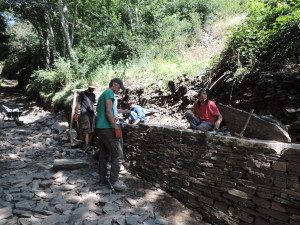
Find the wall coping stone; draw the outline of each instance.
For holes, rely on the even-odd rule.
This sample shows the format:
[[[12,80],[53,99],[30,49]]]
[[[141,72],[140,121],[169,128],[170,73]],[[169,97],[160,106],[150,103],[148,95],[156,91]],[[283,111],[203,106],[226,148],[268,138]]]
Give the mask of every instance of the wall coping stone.
[[[245,149],[249,151],[257,152],[267,154],[275,154],[281,156],[282,158],[287,160],[298,161],[300,162],[300,144],[288,143],[281,142],[275,141],[263,140],[233,137],[231,136],[224,136],[216,135],[212,137],[211,142],[213,144],[232,147],[236,147]]]

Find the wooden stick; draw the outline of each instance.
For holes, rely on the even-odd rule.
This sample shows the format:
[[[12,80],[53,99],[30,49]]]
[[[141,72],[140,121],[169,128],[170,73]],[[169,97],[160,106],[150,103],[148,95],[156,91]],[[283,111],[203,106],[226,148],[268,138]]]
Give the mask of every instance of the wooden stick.
[[[245,124],[244,125],[243,129],[242,129],[241,133],[237,134],[239,133],[236,133],[234,134],[240,137],[243,137],[244,131],[245,131],[250,120],[254,111],[254,109],[251,109],[251,111],[247,119]]]
[[[70,129],[72,129],[73,122],[73,118],[76,105],[77,91],[75,88],[74,93],[73,100],[71,113],[70,126],[69,125]]]

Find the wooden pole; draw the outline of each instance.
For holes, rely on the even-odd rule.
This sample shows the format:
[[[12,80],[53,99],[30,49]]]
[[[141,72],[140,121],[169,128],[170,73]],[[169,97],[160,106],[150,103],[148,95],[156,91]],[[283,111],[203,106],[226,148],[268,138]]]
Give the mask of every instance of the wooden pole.
[[[76,88],[74,91],[73,89],[74,93],[73,100],[71,113],[70,126],[69,126],[71,130],[72,128],[73,122],[73,118],[76,105],[77,92]]]

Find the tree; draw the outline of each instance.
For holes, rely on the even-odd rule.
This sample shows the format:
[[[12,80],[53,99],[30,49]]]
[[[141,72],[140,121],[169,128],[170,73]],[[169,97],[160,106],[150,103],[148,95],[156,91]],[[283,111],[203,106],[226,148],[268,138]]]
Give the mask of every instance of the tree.
[[[68,13],[68,8],[65,0],[58,0],[58,2],[59,6],[58,6],[61,18],[61,22],[63,33],[65,46],[67,47],[68,52],[71,59],[74,59],[74,53],[72,48],[73,38],[70,37],[74,36],[70,34],[69,22]],[[75,0],[75,10],[77,6],[76,1]],[[75,12],[77,11],[76,9]],[[74,21],[75,23],[75,18]],[[74,28],[74,25],[73,26]]]
[[[56,0],[5,0],[4,3],[6,4],[7,8],[11,9],[15,16],[22,20],[29,21],[34,27],[40,38],[41,42],[41,47],[45,52],[45,58],[48,65],[52,65],[54,61],[54,56],[58,51],[62,56],[71,58],[72,59],[74,58],[73,45],[73,32],[72,31],[75,26],[76,18],[76,13],[77,1],[68,1],[68,4],[73,4],[75,7],[73,20],[73,24],[70,25],[69,18],[69,12],[67,2],[64,0],[54,1]],[[67,49],[68,54],[65,53],[65,49]],[[57,44],[62,42],[64,44]]]
[[[9,35],[6,34],[6,29],[7,25],[5,21],[4,15],[2,14],[0,14],[0,50],[1,48],[0,55],[0,60],[3,60],[7,58],[9,50],[8,44],[9,42]]]

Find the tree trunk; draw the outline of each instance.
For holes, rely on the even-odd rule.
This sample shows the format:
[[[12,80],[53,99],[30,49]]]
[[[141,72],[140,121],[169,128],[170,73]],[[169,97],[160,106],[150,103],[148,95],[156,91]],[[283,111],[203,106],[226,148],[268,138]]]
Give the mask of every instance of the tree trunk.
[[[132,14],[130,6],[130,1],[127,0],[127,6],[130,22],[131,29],[133,32],[134,28],[132,17]]]
[[[45,39],[46,55],[46,59],[47,65],[51,65],[51,55],[50,44],[48,32],[45,34]]]
[[[65,3],[65,0],[58,0],[59,5],[59,9],[61,16],[61,23],[63,31],[64,39],[65,39],[65,43],[70,59],[74,59],[74,53],[72,48],[70,35],[69,30],[69,26],[67,16],[68,11],[67,7]]]
[[[74,8],[74,12],[72,24],[71,29],[71,41],[70,39],[71,43],[71,46],[73,46],[74,36],[74,31],[76,24],[77,12],[78,14],[77,9],[77,0],[75,0],[74,3],[75,4]]]
[[[49,38],[51,42],[50,45],[52,48],[51,47],[50,60],[50,65],[53,65],[54,63],[54,56],[56,52],[56,36],[54,30],[54,19],[53,8],[49,1],[47,0],[48,7],[47,8],[48,13],[47,16],[47,21],[49,33]]]
[[[136,21],[136,26],[138,30],[139,26],[139,18],[140,14],[139,16],[140,12],[139,14],[139,8],[138,10],[139,6],[139,1],[138,1],[136,6],[135,7]]]

